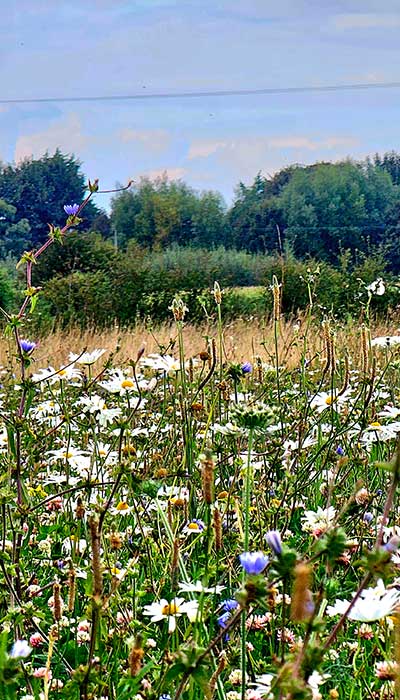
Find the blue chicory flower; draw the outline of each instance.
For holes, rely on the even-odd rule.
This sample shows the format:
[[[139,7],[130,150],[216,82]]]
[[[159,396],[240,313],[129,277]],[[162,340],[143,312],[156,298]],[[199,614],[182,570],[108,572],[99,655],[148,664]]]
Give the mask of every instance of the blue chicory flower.
[[[79,205],[75,203],[73,204],[64,205],[64,207],[63,207],[66,214],[70,216],[75,216],[77,213],[79,209]]]
[[[281,537],[279,531],[271,530],[265,536],[267,543],[273,551],[278,558],[282,553],[282,544]]]
[[[258,575],[262,573],[266,567],[270,559],[260,551],[256,552],[244,552],[239,556],[240,562],[243,568],[248,575]]]
[[[338,446],[336,450],[336,454],[340,456],[343,456],[344,454],[344,449],[340,446]]]
[[[227,612],[231,612],[237,608],[239,604],[238,603],[235,599],[228,599],[222,602],[223,611]]]
[[[9,657],[15,659],[23,659],[28,657],[32,650],[30,646],[26,640],[16,640],[13,645],[10,652]]]
[[[252,372],[252,365],[249,361],[245,362],[241,365],[241,369],[244,375]]]
[[[37,345],[38,344],[34,342],[26,339],[20,339],[20,345],[21,349],[25,354],[29,354],[33,352]]]
[[[371,523],[374,518],[373,513],[369,512],[365,512],[363,518],[364,523],[369,524]]]
[[[383,544],[383,549],[390,553],[394,553],[399,549],[400,543],[400,538],[396,536],[392,536],[389,540],[384,546]]]
[[[217,618],[218,625],[223,629],[225,629],[229,620],[231,617],[231,616],[230,612],[226,612]]]

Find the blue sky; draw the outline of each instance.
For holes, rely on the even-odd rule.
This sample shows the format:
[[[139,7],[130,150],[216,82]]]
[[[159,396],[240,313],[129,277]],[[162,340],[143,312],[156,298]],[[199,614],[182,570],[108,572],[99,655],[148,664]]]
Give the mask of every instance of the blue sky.
[[[222,0],[53,0],[14,0],[0,25],[0,75],[1,99],[240,89],[400,81],[400,4],[399,0]],[[181,178],[196,189],[217,189],[229,204],[238,181],[251,182],[258,171],[269,175],[288,163],[359,157],[391,149],[400,150],[400,89],[378,89],[358,92],[308,93],[113,102],[0,105],[0,160],[12,162],[59,148],[80,158],[87,177],[99,177],[104,188],[143,176],[155,177],[165,172],[172,178]]]

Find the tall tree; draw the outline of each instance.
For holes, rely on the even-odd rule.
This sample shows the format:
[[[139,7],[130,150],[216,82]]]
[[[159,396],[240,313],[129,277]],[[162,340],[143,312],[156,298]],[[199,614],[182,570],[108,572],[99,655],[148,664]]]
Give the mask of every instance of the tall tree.
[[[374,162],[375,167],[389,174],[392,180],[395,185],[400,185],[400,154],[393,150],[385,153],[382,157],[381,155],[375,153]]]
[[[241,182],[236,191],[236,197],[227,217],[230,230],[230,240],[235,247],[255,252],[259,251],[268,252],[279,251],[281,246],[280,231],[285,227],[279,202],[279,196],[283,189],[289,182],[299,166],[293,165],[275,173],[272,177],[265,178],[258,173],[252,185],[247,187]]]
[[[0,197],[16,209],[16,216],[18,220],[25,219],[29,224],[30,229],[27,243],[29,248],[35,248],[47,239],[49,223],[59,226],[65,222],[66,215],[63,209],[63,204],[74,203],[81,203],[85,194],[85,178],[81,170],[81,164],[74,156],[66,155],[57,150],[53,155],[46,154],[40,159],[27,159],[15,166],[11,165],[1,165],[0,170]],[[99,212],[96,206],[91,201],[83,213],[83,221],[81,228],[88,229]]]
[[[120,244],[124,247],[130,239],[134,239],[140,244],[148,247],[157,246],[166,246],[174,243],[198,245],[222,244],[225,233],[225,214],[223,200],[217,193],[207,192],[198,195],[192,188],[180,181],[170,181],[164,176],[153,181],[144,178],[128,192],[123,192],[113,198],[111,220]]]
[[[398,197],[398,192],[389,175],[370,163],[356,163],[349,161],[332,164],[317,164],[297,171],[283,190],[279,200],[286,226],[285,237],[296,255],[303,257],[309,255],[335,263],[343,250],[370,253],[384,238],[387,214]]]
[[[17,208],[0,199],[0,258],[4,258],[10,256],[15,257],[19,257],[29,244],[30,236],[30,226],[27,219],[16,219]]]

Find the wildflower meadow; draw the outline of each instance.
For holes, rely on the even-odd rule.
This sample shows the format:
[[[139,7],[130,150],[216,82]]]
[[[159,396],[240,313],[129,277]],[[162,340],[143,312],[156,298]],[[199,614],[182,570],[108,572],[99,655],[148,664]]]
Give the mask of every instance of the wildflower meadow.
[[[40,289],[34,286],[35,269],[49,246],[61,246],[70,230],[79,226],[80,213],[99,188],[95,181],[82,205],[66,204],[64,228],[51,227],[48,239],[38,250],[24,253],[19,264],[26,277],[25,296],[18,313],[3,310],[5,333],[11,351],[1,371],[0,423],[0,697],[9,700],[260,700],[400,698],[400,533],[398,495],[400,456],[399,335],[371,335],[368,310],[372,297],[386,293],[383,278],[365,288],[364,323],[354,327],[351,348],[338,340],[336,319],[329,317],[317,328],[311,303],[301,325],[293,328],[290,343],[296,344],[298,361],[287,365],[280,349],[282,284],[275,276],[271,281],[273,353],[255,354],[250,344],[246,359],[237,363],[227,358],[224,319],[224,295],[217,281],[210,293],[216,316],[215,332],[204,337],[203,349],[192,356],[185,347],[184,328],[191,312],[179,296],[170,301],[172,347],[163,344],[153,354],[140,347],[110,351],[100,347],[65,347],[62,365],[40,366],[38,340],[29,336],[29,319],[33,316]],[[316,335],[323,350],[314,353]]]

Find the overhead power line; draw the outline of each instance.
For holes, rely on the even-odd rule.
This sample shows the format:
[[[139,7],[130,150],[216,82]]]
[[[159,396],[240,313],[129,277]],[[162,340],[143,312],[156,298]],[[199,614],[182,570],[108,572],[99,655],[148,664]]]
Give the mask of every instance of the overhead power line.
[[[211,90],[187,92],[138,93],[115,95],[95,95],[54,97],[7,98],[0,98],[0,104],[28,104],[78,102],[96,102],[131,101],[185,99],[207,97],[219,97],[286,94],[309,93],[314,93],[379,89],[400,89],[400,81],[398,82],[361,83],[329,85],[319,86],[277,87],[253,89]]]

